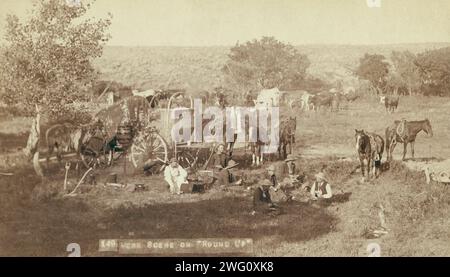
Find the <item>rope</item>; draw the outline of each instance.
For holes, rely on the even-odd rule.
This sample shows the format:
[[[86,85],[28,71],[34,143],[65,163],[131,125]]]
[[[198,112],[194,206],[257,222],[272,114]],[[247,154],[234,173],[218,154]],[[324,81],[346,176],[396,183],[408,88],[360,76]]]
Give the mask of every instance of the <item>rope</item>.
[[[401,142],[404,142],[404,135],[406,120],[402,120],[398,125],[396,129],[396,134],[401,138]]]

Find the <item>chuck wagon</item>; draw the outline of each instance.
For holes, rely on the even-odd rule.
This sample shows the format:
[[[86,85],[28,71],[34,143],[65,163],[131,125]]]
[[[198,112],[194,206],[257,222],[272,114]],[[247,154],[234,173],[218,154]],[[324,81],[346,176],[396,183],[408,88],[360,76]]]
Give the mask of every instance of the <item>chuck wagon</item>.
[[[212,152],[213,144],[197,143],[174,143],[171,137],[171,131],[173,123],[170,117],[170,112],[174,104],[180,107],[187,106],[186,109],[192,109],[193,100],[180,90],[172,94],[167,103],[167,108],[152,107],[150,100],[140,96],[130,96],[100,111],[94,115],[91,123],[85,126],[69,128],[65,125],[60,124],[54,127],[63,126],[58,135],[63,134],[62,138],[54,139],[50,143],[46,137],[48,145],[57,143],[61,151],[56,157],[51,157],[51,160],[67,161],[81,162],[87,168],[95,168],[99,169],[111,166],[121,157],[125,156],[125,162],[129,161],[136,170],[149,170],[155,173],[162,171],[170,158],[175,157],[183,167],[197,167],[205,165]],[[41,162],[49,161],[48,157],[40,159]]]

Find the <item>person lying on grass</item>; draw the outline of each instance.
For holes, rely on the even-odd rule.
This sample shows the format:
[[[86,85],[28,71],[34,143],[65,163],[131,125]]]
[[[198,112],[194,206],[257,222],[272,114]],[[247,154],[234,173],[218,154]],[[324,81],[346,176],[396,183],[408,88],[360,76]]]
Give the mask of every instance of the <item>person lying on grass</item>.
[[[331,186],[330,185],[327,181],[323,172],[320,172],[315,175],[316,181],[312,184],[310,192],[313,200],[324,199],[330,199],[332,196]]]
[[[179,165],[177,160],[176,158],[172,158],[169,165],[165,167],[164,173],[164,177],[165,181],[169,184],[170,193],[174,194],[173,193],[179,194],[183,193],[180,190],[182,184],[184,184],[188,183],[187,178],[187,172],[184,168]]]

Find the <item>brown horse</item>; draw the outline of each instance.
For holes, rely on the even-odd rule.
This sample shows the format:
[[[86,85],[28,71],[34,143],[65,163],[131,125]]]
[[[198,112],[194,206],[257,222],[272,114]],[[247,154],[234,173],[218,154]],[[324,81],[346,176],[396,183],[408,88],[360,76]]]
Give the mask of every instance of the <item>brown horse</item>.
[[[289,118],[282,121],[281,120],[280,126],[280,130],[279,145],[278,149],[279,155],[280,158],[285,159],[287,158],[287,147],[289,144],[290,152],[291,155],[293,152],[293,145],[295,142],[295,137],[296,127],[297,121],[295,117],[289,117]]]
[[[433,133],[431,124],[429,120],[425,119],[426,120],[414,121],[398,120],[394,121],[394,124],[386,128],[385,134],[386,136],[386,149],[388,161],[392,161],[392,154],[397,143],[398,142],[403,143],[404,148],[402,160],[405,160],[407,149],[407,144],[410,143],[411,149],[412,159],[414,159],[414,145],[416,137],[419,132],[423,130],[424,132],[432,137]]]
[[[362,176],[365,177],[365,171],[367,171],[367,175],[370,179],[370,170],[373,166],[373,176],[378,177],[379,173],[379,169],[381,165],[381,161],[384,147],[384,141],[382,137],[374,133],[367,133],[363,130],[359,130],[355,129],[356,150],[360,161]],[[367,161],[367,168],[364,167],[364,161]]]

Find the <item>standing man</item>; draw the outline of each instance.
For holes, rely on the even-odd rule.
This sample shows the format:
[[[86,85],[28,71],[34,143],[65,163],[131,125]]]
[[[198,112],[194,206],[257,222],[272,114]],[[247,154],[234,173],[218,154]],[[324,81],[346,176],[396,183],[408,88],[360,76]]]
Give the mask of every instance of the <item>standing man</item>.
[[[176,158],[172,158],[169,165],[165,167],[164,173],[164,177],[165,181],[169,184],[170,191],[172,194],[177,193],[175,194],[179,194],[183,193],[180,190],[182,184],[184,184],[188,183],[187,180],[187,174],[186,170],[179,165],[177,160]]]

